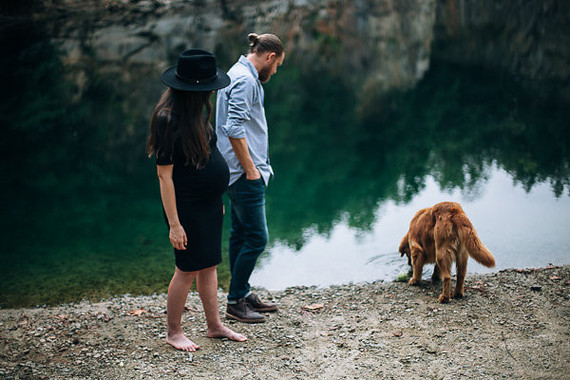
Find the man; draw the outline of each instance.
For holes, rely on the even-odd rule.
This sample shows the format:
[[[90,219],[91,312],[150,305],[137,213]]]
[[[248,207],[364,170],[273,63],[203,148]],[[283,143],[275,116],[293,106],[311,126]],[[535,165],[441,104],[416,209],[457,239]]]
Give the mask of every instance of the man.
[[[257,295],[251,292],[249,281],[257,260],[265,248],[268,241],[268,235],[265,211],[265,189],[273,172],[269,162],[268,149],[268,130],[264,108],[264,94],[262,83],[267,83],[283,62],[285,54],[283,45],[277,36],[270,34],[259,35],[252,33],[247,37],[251,41],[248,56],[242,56],[228,72],[232,83],[217,94],[217,122],[218,148],[225,158],[230,169],[230,180],[228,193],[231,203],[231,231],[229,251],[231,278],[226,317],[248,323],[265,322],[265,317],[259,313],[277,311],[277,305],[261,301]]]

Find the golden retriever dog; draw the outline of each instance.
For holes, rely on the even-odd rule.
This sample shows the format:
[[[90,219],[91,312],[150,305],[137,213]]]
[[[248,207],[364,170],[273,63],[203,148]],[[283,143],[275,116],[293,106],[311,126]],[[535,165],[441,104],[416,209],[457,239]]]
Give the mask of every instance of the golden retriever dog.
[[[451,284],[451,265],[455,260],[457,279],[453,297],[458,299],[464,296],[464,281],[466,273],[468,257],[469,255],[479,263],[490,268],[495,266],[495,258],[479,239],[474,227],[465,214],[460,204],[453,202],[443,202],[418,211],[412,219],[407,233],[402,240],[399,249],[401,256],[406,254],[413,269],[413,276],[409,281],[410,286],[420,284],[424,264],[435,263],[432,281],[443,280],[443,290],[438,300],[442,303],[448,302],[450,298]]]

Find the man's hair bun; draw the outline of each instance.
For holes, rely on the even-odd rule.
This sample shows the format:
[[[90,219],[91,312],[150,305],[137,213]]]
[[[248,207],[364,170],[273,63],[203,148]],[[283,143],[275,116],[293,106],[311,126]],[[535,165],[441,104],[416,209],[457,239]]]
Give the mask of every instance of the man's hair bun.
[[[259,41],[259,35],[255,33],[250,33],[248,36],[248,38],[250,42],[250,46],[252,47],[256,45]]]
[[[272,34],[263,34],[259,35],[255,33],[248,33],[248,39],[250,42],[249,47],[250,45],[249,53],[257,53],[274,52],[277,56],[281,56],[284,52],[284,47],[282,43],[278,37]]]

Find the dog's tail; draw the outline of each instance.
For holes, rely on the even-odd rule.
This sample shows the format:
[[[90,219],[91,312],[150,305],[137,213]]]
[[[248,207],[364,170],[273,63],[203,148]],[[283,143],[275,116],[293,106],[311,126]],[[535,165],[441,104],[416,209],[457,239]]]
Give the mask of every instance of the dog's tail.
[[[463,214],[455,215],[455,222],[462,236],[462,239],[469,254],[469,255],[479,263],[489,268],[495,267],[495,261],[494,257],[488,249],[484,245],[479,238],[474,227],[467,217]]]

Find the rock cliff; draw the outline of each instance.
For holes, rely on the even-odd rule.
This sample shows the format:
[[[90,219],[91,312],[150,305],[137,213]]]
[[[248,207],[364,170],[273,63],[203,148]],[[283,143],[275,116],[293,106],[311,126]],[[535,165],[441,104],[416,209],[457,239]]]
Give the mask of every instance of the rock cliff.
[[[433,59],[480,66],[492,70],[499,70],[528,86],[566,101],[570,100],[570,3],[562,0],[529,1],[515,0],[500,2],[489,0],[377,0],[373,1],[309,0],[232,0],[197,0],[189,2],[178,0],[111,0],[95,2],[86,1],[52,0],[33,11],[35,20],[42,21],[48,35],[61,43],[67,63],[79,70],[88,63],[96,61],[100,69],[119,70],[127,79],[133,67],[146,66],[159,70],[174,62],[179,51],[189,47],[201,47],[215,52],[222,66],[228,68],[247,47],[246,35],[250,32],[272,32],[282,37],[288,53],[288,59],[309,66],[331,70],[341,78],[380,91],[411,88],[424,75]]]
[[[436,9],[434,0],[378,1],[340,1],[318,0],[264,1],[219,1],[209,0],[188,2],[162,1],[102,2],[99,6],[87,5],[83,7],[76,2],[62,1],[53,3],[35,17],[47,19],[56,12],[70,15],[50,25],[50,34],[60,41],[65,51],[66,61],[72,65],[80,64],[88,54],[91,59],[111,66],[169,64],[174,62],[179,51],[191,47],[200,47],[215,52],[223,66],[227,68],[241,54],[247,50],[247,33],[252,32],[272,32],[282,37],[285,43],[289,59],[306,64],[331,70],[347,79],[374,85],[386,90],[393,88],[411,88],[429,67],[430,47],[432,43]]]
[[[432,58],[467,65],[479,65],[492,70],[499,71],[538,91],[544,95],[552,95],[563,102],[570,102],[570,2],[562,0],[515,0],[507,1],[479,0],[443,0],[438,2]]]

